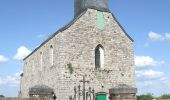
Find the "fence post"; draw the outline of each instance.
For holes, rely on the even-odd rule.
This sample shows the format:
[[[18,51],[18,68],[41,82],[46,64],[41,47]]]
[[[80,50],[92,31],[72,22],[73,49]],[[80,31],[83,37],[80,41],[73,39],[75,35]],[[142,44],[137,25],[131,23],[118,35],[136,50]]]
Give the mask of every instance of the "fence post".
[[[76,100],[76,96],[77,92],[76,87],[74,87],[74,100]]]

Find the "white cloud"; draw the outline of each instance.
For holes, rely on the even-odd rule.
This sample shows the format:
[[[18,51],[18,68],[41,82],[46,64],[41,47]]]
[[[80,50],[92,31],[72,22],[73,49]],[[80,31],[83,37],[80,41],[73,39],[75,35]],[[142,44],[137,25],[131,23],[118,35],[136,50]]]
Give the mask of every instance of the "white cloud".
[[[20,83],[19,79],[20,81],[20,76],[21,72],[17,73],[13,74],[15,75],[10,75],[2,78],[1,76],[0,79],[0,85],[14,86],[16,86]]]
[[[164,78],[165,76],[163,72],[155,71],[154,72],[151,68],[150,70],[138,71],[136,71],[137,76],[138,78],[151,79],[159,79],[160,80]]]
[[[137,85],[141,87],[146,87],[150,86],[154,84],[153,81],[147,81],[149,80],[145,81],[147,80],[143,81],[137,82]]]
[[[166,33],[165,36],[167,40],[170,40],[170,33]]]
[[[1,77],[0,78],[0,86],[3,82],[3,81]]]
[[[151,81],[144,81],[143,85],[144,84],[146,86],[153,85],[153,82]]]
[[[149,38],[152,40],[164,40],[164,37],[163,36],[159,34],[154,32],[150,32],[149,34]]]
[[[145,68],[149,67],[160,66],[166,63],[163,61],[157,61],[152,58],[148,56],[135,56],[135,64],[137,67],[138,68]]]
[[[149,34],[148,35],[151,40],[155,41],[159,41],[170,40],[170,33],[165,33],[162,35],[158,33],[154,32],[149,32]]]
[[[167,94],[170,90],[169,86],[170,88],[170,81],[164,82],[156,80],[148,80],[146,81],[138,81],[137,84],[138,90],[138,94],[142,94],[151,93],[156,96],[158,96],[163,94]]]
[[[169,79],[167,77],[163,77],[158,80],[162,81],[167,81]]]
[[[163,86],[167,88],[169,88],[170,86],[170,81],[164,81],[160,84]]]
[[[24,46],[20,46],[22,47],[18,48],[17,53],[13,58],[16,60],[21,60],[31,53],[31,51],[25,47]]]
[[[9,59],[5,57],[2,55],[0,55],[0,63],[4,63],[8,61]]]

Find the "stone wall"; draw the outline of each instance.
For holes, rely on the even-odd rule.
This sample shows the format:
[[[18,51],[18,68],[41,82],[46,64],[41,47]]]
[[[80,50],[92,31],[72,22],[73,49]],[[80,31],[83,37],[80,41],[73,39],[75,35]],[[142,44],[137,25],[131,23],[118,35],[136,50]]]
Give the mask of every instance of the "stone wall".
[[[137,94],[130,94],[126,93],[128,94],[121,94],[111,95],[112,99],[109,100],[137,100],[136,95]]]
[[[54,100],[50,98],[24,98],[12,97],[0,97],[0,100]]]
[[[30,56],[24,60],[24,74],[21,80],[21,97],[28,97],[29,88],[30,88],[38,84],[43,84],[53,88],[55,93],[59,100],[68,100],[68,96],[73,95],[74,86],[83,85],[79,81],[83,79],[83,75],[86,75],[86,79],[91,82],[86,86],[88,87],[90,86],[95,89],[96,92],[109,92],[109,89],[114,87],[119,84],[127,84],[127,85],[135,88],[135,73],[133,47],[133,42],[129,38],[124,32],[114,18],[111,13],[103,12],[104,17],[105,21],[105,26],[103,30],[98,29],[96,26],[96,15],[97,11],[92,9],[88,9],[82,16],[67,29],[57,34],[43,45],[36,51]],[[95,47],[100,44],[104,47],[104,67],[100,69],[95,70]],[[51,65],[50,47],[52,44],[54,51],[54,65]],[[73,69],[73,73],[70,73],[70,69],[68,65],[69,63]],[[41,53],[42,55],[42,67],[41,64]]]

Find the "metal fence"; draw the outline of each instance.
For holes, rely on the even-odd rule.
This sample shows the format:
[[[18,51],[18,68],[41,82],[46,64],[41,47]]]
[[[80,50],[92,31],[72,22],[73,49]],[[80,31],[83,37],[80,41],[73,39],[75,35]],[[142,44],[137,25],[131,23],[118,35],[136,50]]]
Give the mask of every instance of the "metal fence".
[[[86,91],[84,86],[82,90],[80,84],[77,89],[77,87],[74,87],[74,95],[69,97],[69,100],[95,100],[95,92],[93,88],[92,90],[90,86],[88,90],[87,89]]]

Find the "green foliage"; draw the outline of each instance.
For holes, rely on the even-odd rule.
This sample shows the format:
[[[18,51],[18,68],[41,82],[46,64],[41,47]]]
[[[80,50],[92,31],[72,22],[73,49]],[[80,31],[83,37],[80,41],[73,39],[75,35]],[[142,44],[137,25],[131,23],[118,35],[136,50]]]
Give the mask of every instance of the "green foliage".
[[[159,99],[170,99],[170,94],[165,94],[161,96],[160,95]]]
[[[70,63],[68,64],[67,64],[70,74],[74,73],[73,72],[73,68],[71,63]]]
[[[4,95],[0,95],[0,97],[6,97]]]
[[[137,96],[137,100],[153,100],[153,96],[150,94],[145,94],[147,95],[143,95]]]
[[[164,94],[159,97],[154,97],[151,95],[153,94],[148,94],[144,95],[141,95],[137,96],[137,100],[154,100],[152,99],[155,98],[157,100],[167,100],[168,99],[169,100],[170,98],[170,94]]]

